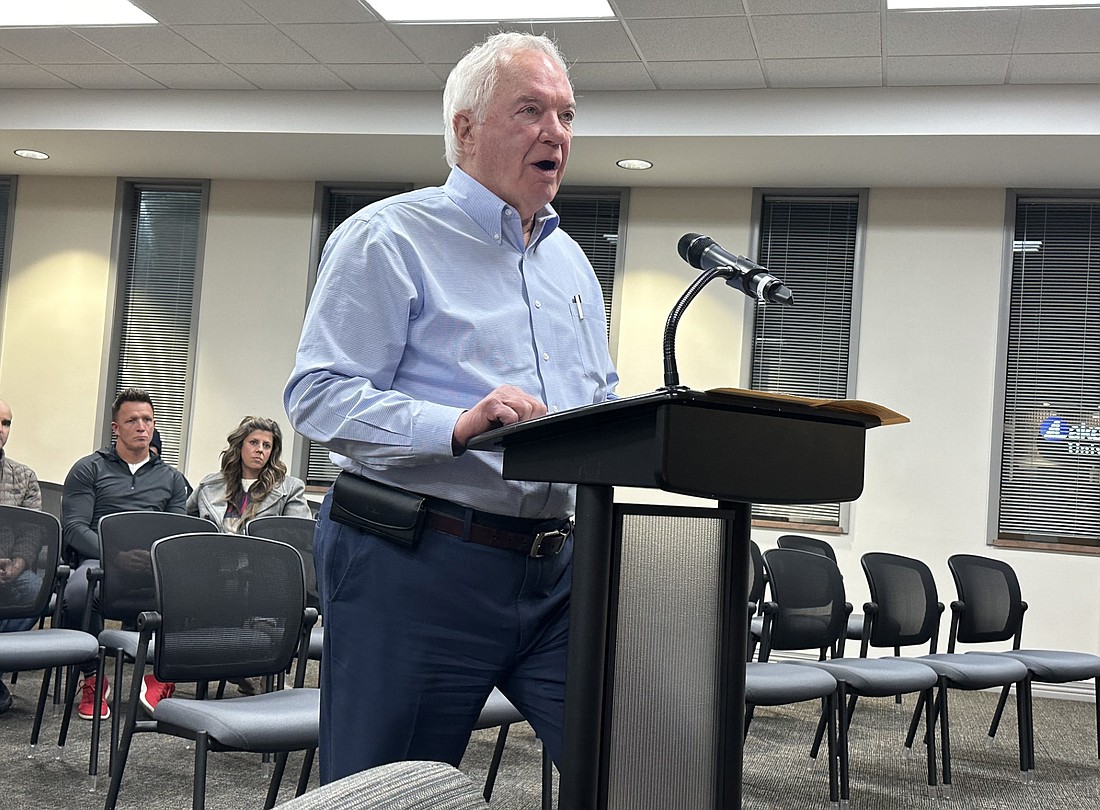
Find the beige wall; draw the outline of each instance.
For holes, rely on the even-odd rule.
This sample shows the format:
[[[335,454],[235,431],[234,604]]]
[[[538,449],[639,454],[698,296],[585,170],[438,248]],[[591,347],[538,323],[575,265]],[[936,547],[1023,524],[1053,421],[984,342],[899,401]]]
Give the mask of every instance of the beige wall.
[[[1059,646],[1100,652],[1100,562],[1093,557],[990,550],[987,539],[1005,199],[1004,189],[906,189],[870,191],[857,376],[857,396],[882,402],[912,417],[912,424],[873,430],[869,435],[865,494],[852,507],[849,534],[833,538],[852,602],[859,607],[867,596],[858,556],[872,549],[919,556],[934,568],[945,603],[955,595],[945,562],[951,552],[994,554],[1014,563],[1030,605],[1025,639],[1035,646]],[[0,360],[0,395],[11,401],[17,417],[9,449],[47,479],[60,479],[75,458],[92,450],[98,437],[116,183],[113,178],[30,178],[19,181],[11,270],[5,292]],[[214,181],[211,192],[199,310],[198,349],[189,451],[182,468],[193,481],[214,469],[226,434],[248,412],[284,420],[280,396],[291,362],[304,307],[313,213],[313,183]],[[624,394],[648,391],[662,384],[661,332],[669,309],[697,273],[676,256],[676,243],[685,231],[706,233],[737,252],[748,252],[752,191],[741,189],[640,189],[631,191],[625,245],[626,270],[619,303],[618,361]],[[677,348],[682,383],[699,388],[741,384],[746,304],[741,294],[715,282],[700,295],[681,324]],[[778,531],[758,530],[753,534],[763,547],[771,546]],[[1058,614],[1072,604],[1074,622]]]

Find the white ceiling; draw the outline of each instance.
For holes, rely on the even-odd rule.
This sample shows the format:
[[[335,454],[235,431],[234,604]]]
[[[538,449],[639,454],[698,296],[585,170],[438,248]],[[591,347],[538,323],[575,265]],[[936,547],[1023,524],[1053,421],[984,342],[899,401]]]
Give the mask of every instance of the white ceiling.
[[[508,25],[553,36],[569,59],[581,109],[569,182],[626,185],[803,184],[1100,185],[1100,102],[1100,8],[1052,8],[946,12],[886,12],[882,0],[611,0],[616,20]],[[439,96],[445,76],[464,51],[500,25],[401,25],[385,23],[356,0],[134,0],[160,22],[157,26],[0,29],[0,173],[84,174],[434,181],[442,175]],[[614,158],[635,156],[655,161],[652,172],[627,174],[613,167]],[[34,164],[11,156],[18,147],[42,148],[52,159]]]

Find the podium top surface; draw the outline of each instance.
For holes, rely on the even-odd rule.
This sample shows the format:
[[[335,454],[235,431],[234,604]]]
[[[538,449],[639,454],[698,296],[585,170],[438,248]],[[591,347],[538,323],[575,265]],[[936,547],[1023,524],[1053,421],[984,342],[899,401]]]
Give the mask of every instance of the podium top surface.
[[[501,427],[475,437],[468,442],[468,449],[500,452],[518,440],[525,440],[534,431],[568,429],[573,423],[613,422],[630,413],[637,414],[671,404],[723,410],[850,425],[870,429],[884,423],[877,415],[822,405],[791,397],[774,397],[758,392],[741,392],[735,389],[721,389],[710,391],[677,388],[658,390],[546,415],[538,418]]]

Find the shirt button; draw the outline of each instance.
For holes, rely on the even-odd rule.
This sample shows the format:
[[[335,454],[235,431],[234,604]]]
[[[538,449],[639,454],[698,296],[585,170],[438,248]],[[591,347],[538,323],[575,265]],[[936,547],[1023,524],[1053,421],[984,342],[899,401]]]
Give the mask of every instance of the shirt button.
[[[536,299],[534,303],[535,308],[541,308],[541,301]]]
[[[494,239],[499,241],[501,237],[502,236],[498,233],[495,233],[493,236]]]
[[[504,210],[505,215],[511,217],[514,213],[512,209],[506,207]]]
[[[542,356],[543,359],[547,361],[551,358],[550,357],[549,353],[544,352]]]

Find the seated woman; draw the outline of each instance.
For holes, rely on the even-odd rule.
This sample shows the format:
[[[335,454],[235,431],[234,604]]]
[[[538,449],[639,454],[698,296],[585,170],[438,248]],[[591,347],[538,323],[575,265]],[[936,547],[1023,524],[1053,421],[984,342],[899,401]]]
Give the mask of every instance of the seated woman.
[[[302,480],[288,475],[286,466],[281,461],[282,437],[279,425],[273,420],[249,416],[227,437],[228,447],[221,453],[221,471],[203,477],[187,501],[187,513],[211,520],[225,533],[244,534],[248,521],[261,516],[281,515],[313,517],[304,495],[305,486]]]

